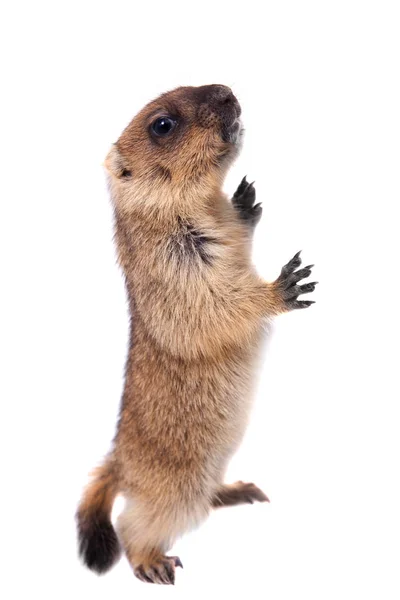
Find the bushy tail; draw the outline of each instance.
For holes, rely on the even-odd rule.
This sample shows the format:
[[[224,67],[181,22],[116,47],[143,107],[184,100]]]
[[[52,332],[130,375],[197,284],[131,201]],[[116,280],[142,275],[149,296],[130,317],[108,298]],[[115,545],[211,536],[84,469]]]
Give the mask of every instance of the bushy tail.
[[[79,547],[79,554],[87,567],[99,573],[103,573],[110,569],[120,556],[120,545],[115,531],[111,522],[111,511],[117,491],[112,466],[107,460],[103,465],[96,469],[93,474],[93,479],[86,489],[83,496],[76,515],[78,531]]]

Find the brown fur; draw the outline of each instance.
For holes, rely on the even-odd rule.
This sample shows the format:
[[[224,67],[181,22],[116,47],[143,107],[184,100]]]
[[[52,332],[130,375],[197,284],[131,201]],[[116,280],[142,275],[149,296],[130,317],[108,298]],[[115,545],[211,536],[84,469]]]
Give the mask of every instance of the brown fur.
[[[115,481],[111,466],[107,461],[103,465],[93,470],[92,477],[92,481],[87,487],[80,504],[80,512],[82,520],[85,520],[85,516],[95,508],[96,512],[101,512],[107,514],[111,511],[116,494],[115,485]]]
[[[220,86],[205,86],[201,88],[180,88],[162,96],[144,108],[124,131],[106,159],[111,194],[115,210],[116,238],[119,260],[125,276],[131,314],[131,333],[121,414],[112,453],[99,477],[84,497],[78,513],[83,515],[95,505],[110,512],[113,496],[118,491],[126,497],[126,506],[118,521],[118,536],[136,575],[146,581],[173,583],[176,560],[164,556],[177,538],[206,519],[211,507],[246,501],[246,496],[264,502],[268,499],[257,487],[224,486],[223,479],[228,462],[242,440],[250,405],[253,373],[265,320],[289,309],[280,279],[271,284],[260,280],[251,263],[251,232],[221,190],[226,172],[237,152],[237,144],[224,138],[224,128],[229,134],[230,120],[241,111],[229,90]],[[155,118],[166,114],[177,115],[177,131],[163,139],[154,139],[148,130]]]

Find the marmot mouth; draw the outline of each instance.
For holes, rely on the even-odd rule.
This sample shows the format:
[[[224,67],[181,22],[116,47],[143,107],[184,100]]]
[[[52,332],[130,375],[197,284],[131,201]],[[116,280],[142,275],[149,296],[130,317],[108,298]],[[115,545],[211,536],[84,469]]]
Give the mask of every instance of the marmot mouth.
[[[241,120],[237,117],[230,126],[223,124],[221,134],[223,141],[230,144],[237,145],[241,138],[243,132],[243,128]]]
[[[222,140],[226,143],[236,144],[240,136],[240,132],[242,128],[239,118],[241,114],[241,108],[239,102],[232,92],[230,88],[222,85],[211,85],[195,89],[198,96],[201,91],[200,98],[200,103],[197,115],[199,125],[206,128],[213,128],[219,130]]]

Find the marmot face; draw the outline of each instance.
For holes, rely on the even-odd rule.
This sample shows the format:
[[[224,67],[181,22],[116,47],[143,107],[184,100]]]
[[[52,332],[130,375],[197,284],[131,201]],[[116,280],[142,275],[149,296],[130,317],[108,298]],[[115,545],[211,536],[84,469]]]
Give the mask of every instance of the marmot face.
[[[135,117],[124,131],[107,157],[106,166],[111,173],[114,186],[118,185],[119,191],[131,191],[129,203],[134,201],[133,196],[147,197],[157,195],[161,188],[162,193],[176,197],[181,192],[187,192],[200,185],[204,189],[220,184],[229,166],[239,151],[242,130],[239,118],[241,111],[239,103],[229,88],[221,85],[210,85],[198,87],[181,87],[162,95],[148,105]]]

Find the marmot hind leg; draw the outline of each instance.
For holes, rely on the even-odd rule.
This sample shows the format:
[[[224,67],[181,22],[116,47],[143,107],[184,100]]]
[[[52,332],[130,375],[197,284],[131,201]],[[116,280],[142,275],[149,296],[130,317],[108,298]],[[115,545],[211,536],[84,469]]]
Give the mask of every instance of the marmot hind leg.
[[[260,502],[269,502],[269,500],[265,493],[253,483],[246,483],[242,481],[238,481],[232,484],[226,484],[222,485],[213,498],[212,506],[216,508],[224,506],[231,506],[248,503],[253,504],[255,501]]]
[[[183,566],[179,557],[165,555],[177,539],[190,530],[198,526],[209,515],[209,505],[198,504],[193,507],[183,505],[179,500],[174,504],[171,500],[167,503],[161,498],[160,502],[154,501],[148,504],[141,501],[128,500],[124,510],[118,519],[117,526],[118,535],[132,569],[136,577],[145,582],[163,584],[175,584],[175,568]]]

